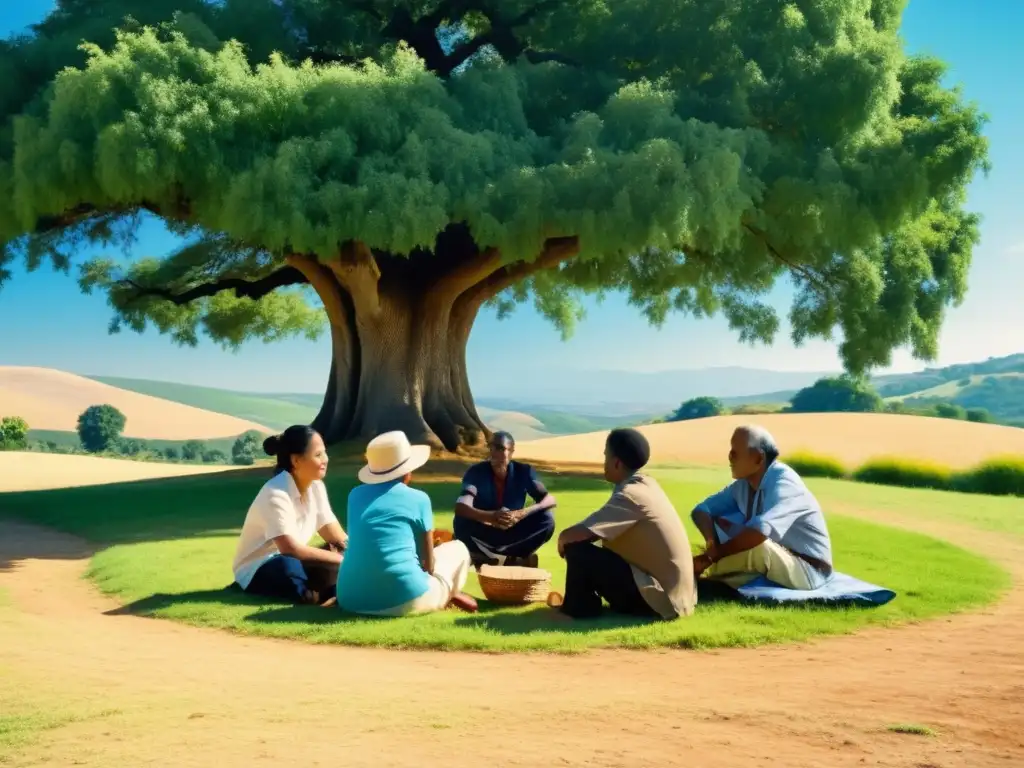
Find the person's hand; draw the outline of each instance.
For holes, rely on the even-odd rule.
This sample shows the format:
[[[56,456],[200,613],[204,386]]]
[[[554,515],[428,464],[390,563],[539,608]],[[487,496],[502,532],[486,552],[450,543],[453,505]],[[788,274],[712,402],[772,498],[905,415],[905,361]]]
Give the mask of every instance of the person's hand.
[[[510,510],[504,509],[498,513],[496,521],[499,528],[506,529],[510,528],[522,519],[522,510]]]
[[[697,577],[704,573],[713,563],[712,557],[706,552],[693,557],[693,562],[694,576]]]

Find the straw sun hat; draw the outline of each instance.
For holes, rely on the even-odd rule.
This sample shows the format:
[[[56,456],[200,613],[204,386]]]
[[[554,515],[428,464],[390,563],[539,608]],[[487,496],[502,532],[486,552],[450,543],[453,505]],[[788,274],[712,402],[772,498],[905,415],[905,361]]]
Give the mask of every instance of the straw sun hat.
[[[377,436],[368,443],[366,451],[367,464],[358,473],[359,480],[366,484],[380,484],[398,479],[424,465],[430,458],[430,447],[426,445],[410,445],[407,437],[403,431],[391,431]]]

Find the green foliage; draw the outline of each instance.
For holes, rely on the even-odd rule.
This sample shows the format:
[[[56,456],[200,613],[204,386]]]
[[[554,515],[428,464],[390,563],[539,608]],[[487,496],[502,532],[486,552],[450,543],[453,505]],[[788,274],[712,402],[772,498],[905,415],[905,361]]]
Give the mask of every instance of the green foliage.
[[[227,463],[227,455],[222,451],[218,449],[211,449],[203,452],[201,458],[203,463],[209,464],[220,463]]]
[[[964,190],[987,159],[982,114],[943,82],[946,67],[933,58],[906,54],[899,32],[902,4],[888,0],[780,2],[649,0],[610,4],[596,0],[502,6],[470,0],[370,4],[349,0],[185,0],[63,0],[33,34],[0,46],[0,242],[7,242],[0,264],[19,255],[33,268],[47,259],[63,270],[84,244],[128,245],[142,214],[160,216],[189,243],[165,259],[100,259],[82,267],[80,285],[106,292],[116,313],[111,329],[155,327],[181,344],[195,344],[201,332],[231,348],[247,339],[319,334],[324,323],[303,289],[282,282],[276,293],[247,293],[244,286],[278,277],[287,251],[337,258],[338,244],[355,238],[374,249],[389,270],[404,257],[428,258],[441,232],[464,223],[478,244],[498,248],[506,262],[535,259],[549,236],[578,235],[582,254],[559,270],[538,273],[498,299],[499,309],[527,299],[567,334],[580,316],[579,295],[618,289],[656,325],[672,311],[724,315],[743,341],[772,341],[782,322],[763,297],[780,277],[789,273],[798,287],[790,318],[795,340],[842,337],[841,358],[854,373],[888,363],[896,346],[931,359],[946,308],[963,300],[978,220],[964,209]]]
[[[853,478],[861,482],[885,485],[893,485],[911,488],[923,488],[939,490],[951,489],[954,473],[948,468],[925,462],[908,459],[886,457],[870,460],[853,473]]]
[[[0,450],[24,450],[27,446],[27,438],[29,430],[29,426],[25,420],[20,417],[7,416],[0,419]]]
[[[989,459],[968,472],[960,474],[954,478],[954,487],[961,491],[991,495],[1016,496],[1024,497],[1024,457],[1007,456]]]
[[[994,423],[995,419],[990,412],[983,408],[972,408],[965,411],[967,420],[976,423]]]
[[[840,479],[848,476],[848,471],[841,461],[833,457],[804,452],[793,453],[783,456],[783,461],[803,477],[818,477]]]
[[[254,432],[248,432],[238,438],[232,448],[232,463],[245,466],[254,464],[262,443],[261,435]]]
[[[112,405],[104,404],[91,406],[79,416],[77,430],[82,447],[89,452],[96,453],[108,450],[117,443],[126,425],[126,416]]]
[[[114,447],[122,454],[128,456],[136,456],[149,450],[149,446],[145,440],[135,439],[127,439],[121,438]]]
[[[721,400],[713,397],[704,396],[691,399],[682,403],[668,420],[673,421],[679,421],[711,417],[725,413],[726,409]]]
[[[883,406],[882,400],[865,380],[847,376],[840,377],[819,379],[811,386],[798,391],[790,401],[790,411],[800,413],[827,412],[876,412],[882,410]]]
[[[965,409],[953,404],[947,403],[937,403],[934,407],[935,415],[941,418],[959,420],[965,420],[967,415]]]
[[[204,442],[197,440],[189,440],[184,443],[181,448],[181,455],[184,460],[189,461],[195,461],[200,459],[206,449]]]
[[[163,450],[163,454],[166,459],[170,461],[177,461],[179,458],[179,451],[176,447],[172,446],[168,446]]]

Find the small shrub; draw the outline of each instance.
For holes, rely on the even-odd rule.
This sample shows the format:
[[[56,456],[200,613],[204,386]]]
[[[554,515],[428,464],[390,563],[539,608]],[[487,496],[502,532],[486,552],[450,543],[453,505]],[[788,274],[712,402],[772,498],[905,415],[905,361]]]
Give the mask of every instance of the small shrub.
[[[950,403],[937,403],[934,407],[935,415],[940,418],[959,420],[965,420],[967,417],[967,411],[963,407]]]
[[[887,730],[893,733],[907,735],[911,735],[933,737],[937,736],[937,732],[933,729],[927,726],[913,723],[899,723],[887,725]]]
[[[841,462],[833,457],[808,453],[793,453],[795,454],[782,456],[782,461],[794,469],[800,475],[806,477],[841,478],[847,477],[848,472]]]
[[[868,461],[853,473],[853,478],[858,481],[876,484],[916,488],[925,488],[941,490],[949,490],[953,484],[953,471],[940,465],[898,458],[880,458]]]
[[[1012,496],[1024,496],[1024,457],[994,457],[966,472],[957,475],[954,479],[954,487],[964,492],[992,495]]]

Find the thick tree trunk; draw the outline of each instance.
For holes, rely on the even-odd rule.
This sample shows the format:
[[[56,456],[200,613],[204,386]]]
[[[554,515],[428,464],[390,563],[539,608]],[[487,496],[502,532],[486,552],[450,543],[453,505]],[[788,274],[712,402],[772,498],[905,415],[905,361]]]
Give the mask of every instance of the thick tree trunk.
[[[353,301],[335,278],[313,285],[328,309],[332,342],[332,362],[324,403],[313,424],[329,444],[349,440],[367,440],[386,431],[403,430],[410,440],[454,451],[481,444],[488,433],[473,404],[466,367],[466,343],[477,311],[453,313],[454,302],[442,294],[422,291],[422,286],[403,286],[379,292],[373,305],[361,300]]]
[[[386,431],[403,430],[410,440],[453,451],[482,445],[489,433],[477,412],[470,388],[466,360],[467,342],[479,310],[487,299],[539,269],[552,268],[579,250],[575,238],[551,238],[536,261],[503,266],[496,250],[478,250],[467,232],[457,228],[442,234],[426,268],[383,258],[388,272],[382,275],[376,256],[360,243],[346,243],[338,258],[324,264],[309,256],[292,255],[287,262],[301,272],[322,299],[331,326],[332,364],[323,406],[313,424],[329,444],[350,440],[368,440]]]

